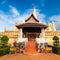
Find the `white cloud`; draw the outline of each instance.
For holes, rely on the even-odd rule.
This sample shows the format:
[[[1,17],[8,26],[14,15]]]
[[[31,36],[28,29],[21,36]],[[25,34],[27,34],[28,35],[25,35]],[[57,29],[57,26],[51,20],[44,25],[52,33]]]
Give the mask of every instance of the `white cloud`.
[[[55,16],[51,16],[49,19],[50,21],[54,21],[56,28],[60,30],[60,15],[53,15]]]
[[[18,22],[22,22],[20,23],[24,22],[24,20],[30,15],[27,13],[25,13],[21,15],[20,14],[16,8],[12,6],[11,5],[9,14],[5,14],[3,10],[2,12],[0,9],[0,32],[3,31],[5,27],[8,29],[13,29],[15,23]]]
[[[29,17],[33,10],[34,9],[28,9],[22,14],[20,14],[18,10],[14,7],[12,6],[8,6],[10,7],[9,14],[5,14],[3,10],[2,12],[0,9],[0,32],[4,30],[5,27],[10,30],[11,29],[13,29],[14,25],[16,22],[20,22],[20,23],[24,22],[27,17]],[[37,15],[41,23],[46,23],[45,20],[46,15],[42,13],[39,13],[39,10],[37,8]]]
[[[37,13],[37,18],[39,19],[40,23],[46,24],[46,19],[45,21],[46,15],[42,13],[41,12],[38,8]]]
[[[9,8],[10,6],[10,10],[11,12],[15,17],[20,15],[20,14],[15,7],[14,7],[10,5]]]
[[[59,22],[58,21],[60,22],[60,15],[55,15],[53,16],[52,16],[48,19],[55,21]]]

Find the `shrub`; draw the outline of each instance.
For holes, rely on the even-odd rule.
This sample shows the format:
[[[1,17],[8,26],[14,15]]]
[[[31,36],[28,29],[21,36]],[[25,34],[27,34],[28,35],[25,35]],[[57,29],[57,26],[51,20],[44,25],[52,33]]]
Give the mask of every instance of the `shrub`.
[[[54,35],[53,40],[59,40],[59,37],[55,36]]]
[[[55,36],[53,38],[54,42],[54,46],[58,46],[59,44],[59,37]]]
[[[1,37],[1,43],[5,45],[7,45],[9,39],[8,36],[5,35]]]
[[[5,48],[9,46],[6,45],[1,45],[1,48]]]
[[[53,46],[52,48],[52,52],[58,54],[60,54],[60,46]]]
[[[24,49],[25,45],[25,43],[23,42],[19,42],[18,45],[19,48]]]
[[[17,47],[18,45],[16,41],[13,43],[14,47]]]
[[[42,47],[43,43],[40,43],[40,47]]]
[[[1,56],[5,55],[9,53],[9,48],[7,47],[3,48],[1,48],[0,51],[0,56]]]

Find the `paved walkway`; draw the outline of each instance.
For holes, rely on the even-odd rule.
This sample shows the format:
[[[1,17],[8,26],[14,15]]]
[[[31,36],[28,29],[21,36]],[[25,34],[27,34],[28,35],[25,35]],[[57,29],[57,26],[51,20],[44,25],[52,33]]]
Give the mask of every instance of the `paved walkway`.
[[[60,60],[60,56],[55,54],[43,53],[39,53],[35,54],[10,54],[0,57],[0,60]]]

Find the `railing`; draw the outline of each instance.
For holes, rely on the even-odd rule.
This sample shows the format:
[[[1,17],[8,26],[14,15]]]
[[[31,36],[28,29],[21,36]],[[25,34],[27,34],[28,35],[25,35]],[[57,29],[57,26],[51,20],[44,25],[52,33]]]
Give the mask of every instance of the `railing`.
[[[39,43],[45,43],[45,41],[46,43],[45,38],[36,38],[36,42]]]
[[[36,42],[39,43],[45,43],[45,41],[46,43],[45,38],[36,38]],[[18,38],[18,42],[27,42],[28,40],[28,38]]]
[[[18,41],[16,42],[27,42],[28,40],[28,38],[18,38]]]

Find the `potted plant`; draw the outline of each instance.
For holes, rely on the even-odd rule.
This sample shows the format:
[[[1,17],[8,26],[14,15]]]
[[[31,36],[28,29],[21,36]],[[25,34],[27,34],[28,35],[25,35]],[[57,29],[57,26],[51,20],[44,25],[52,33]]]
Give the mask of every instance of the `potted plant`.
[[[25,48],[25,42],[19,42],[18,45],[19,48],[21,53],[23,53]]]
[[[16,53],[16,47],[12,46],[11,48],[10,46],[10,53]]]

